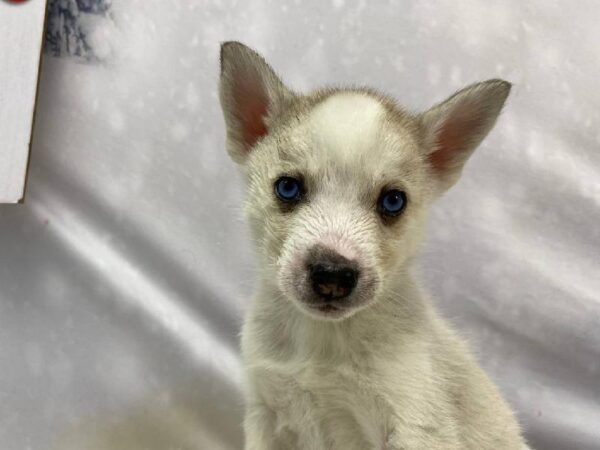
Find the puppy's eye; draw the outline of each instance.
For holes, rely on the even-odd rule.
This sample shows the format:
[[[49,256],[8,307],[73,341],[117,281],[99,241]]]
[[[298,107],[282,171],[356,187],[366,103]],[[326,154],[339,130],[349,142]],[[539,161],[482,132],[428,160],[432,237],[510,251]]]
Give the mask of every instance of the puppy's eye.
[[[405,192],[393,189],[393,190],[384,191],[381,195],[378,201],[378,208],[381,215],[388,216],[398,216],[404,209],[406,207],[407,199]]]
[[[275,191],[278,198],[284,202],[296,202],[300,200],[302,194],[303,186],[302,181],[292,177],[284,176],[278,179],[275,183]]]

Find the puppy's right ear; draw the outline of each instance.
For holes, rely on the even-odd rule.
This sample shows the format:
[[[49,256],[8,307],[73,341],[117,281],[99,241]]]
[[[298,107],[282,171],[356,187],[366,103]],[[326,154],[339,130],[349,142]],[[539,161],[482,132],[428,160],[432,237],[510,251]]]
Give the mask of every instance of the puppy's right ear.
[[[221,44],[220,100],[226,124],[227,134],[227,149],[232,159],[238,163],[243,163],[255,144],[263,137],[269,133],[269,119],[281,112],[285,104],[294,95],[284,85],[262,56],[243,44],[231,41]]]

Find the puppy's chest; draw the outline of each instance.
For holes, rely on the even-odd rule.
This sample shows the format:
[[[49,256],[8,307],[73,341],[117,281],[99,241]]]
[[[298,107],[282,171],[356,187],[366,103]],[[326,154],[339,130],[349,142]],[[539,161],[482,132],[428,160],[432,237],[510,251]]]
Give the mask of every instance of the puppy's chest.
[[[306,362],[296,362],[279,366],[255,370],[254,377],[255,386],[265,402],[274,413],[276,424],[276,432],[295,440],[299,448],[310,448],[314,445],[322,446],[316,448],[371,448],[384,441],[389,431],[386,425],[391,414],[391,407],[387,404],[378,374],[372,369],[347,363],[322,365]],[[300,441],[310,439],[315,442],[304,442],[302,446]]]

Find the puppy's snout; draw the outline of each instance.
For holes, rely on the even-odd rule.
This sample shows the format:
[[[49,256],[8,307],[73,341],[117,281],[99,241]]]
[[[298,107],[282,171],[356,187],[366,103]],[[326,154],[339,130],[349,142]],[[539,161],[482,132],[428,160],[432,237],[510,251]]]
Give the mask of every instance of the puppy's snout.
[[[350,295],[357,284],[359,275],[356,263],[329,249],[318,248],[313,251],[311,261],[308,266],[310,279],[314,292],[325,301],[342,299]]]

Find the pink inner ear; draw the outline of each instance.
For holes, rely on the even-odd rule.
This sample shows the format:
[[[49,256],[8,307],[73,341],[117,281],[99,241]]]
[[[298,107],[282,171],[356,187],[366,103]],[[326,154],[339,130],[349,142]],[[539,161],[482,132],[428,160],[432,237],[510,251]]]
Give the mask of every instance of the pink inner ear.
[[[242,130],[242,135],[247,151],[262,137],[266,135],[268,131],[264,121],[268,111],[268,99],[266,94],[258,83],[253,83],[251,79],[245,79],[235,86],[234,93],[234,97],[237,108],[237,114]]]
[[[449,167],[452,163],[453,158],[455,157],[458,149],[460,149],[462,142],[462,133],[467,130],[458,129],[457,127],[445,124],[438,133],[436,141],[437,150],[430,155],[429,158],[431,165],[437,170],[442,171]]]
[[[437,132],[436,141],[437,150],[429,155],[429,159],[431,164],[436,170],[443,171],[455,165],[461,164],[467,155],[464,154],[467,149],[474,136],[478,135],[482,126],[482,120],[478,117],[476,105],[466,104],[452,112],[451,116],[446,119],[441,127]]]

